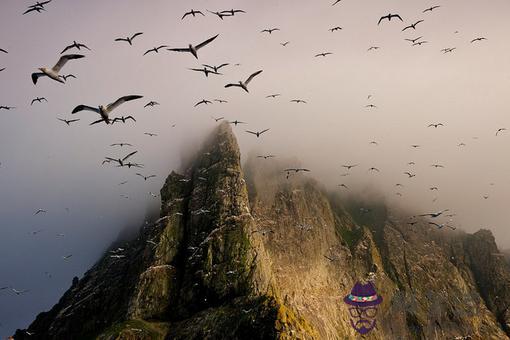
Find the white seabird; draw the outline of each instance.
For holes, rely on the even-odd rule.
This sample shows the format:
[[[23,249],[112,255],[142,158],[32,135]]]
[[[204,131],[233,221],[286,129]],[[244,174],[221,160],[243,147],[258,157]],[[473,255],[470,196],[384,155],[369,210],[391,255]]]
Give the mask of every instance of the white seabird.
[[[51,69],[44,67],[38,69],[42,72],[33,73],[31,75],[33,83],[36,84],[39,77],[46,76],[50,77],[52,79],[61,83],[66,83],[59,76],[59,72],[66,63],[70,60],[83,58],[86,56],[75,54],[71,54],[69,55],[65,55],[61,57],[55,66],[54,65]]]
[[[128,95],[130,96],[125,96],[118,99],[114,102],[109,104],[106,106],[101,105],[98,107],[92,107],[85,105],[79,105],[73,109],[72,114],[85,110],[92,111],[98,113],[101,117],[101,119],[92,123],[91,125],[104,121],[106,124],[110,124],[109,114],[116,108],[125,102],[137,99],[143,98],[143,96],[137,95]]]

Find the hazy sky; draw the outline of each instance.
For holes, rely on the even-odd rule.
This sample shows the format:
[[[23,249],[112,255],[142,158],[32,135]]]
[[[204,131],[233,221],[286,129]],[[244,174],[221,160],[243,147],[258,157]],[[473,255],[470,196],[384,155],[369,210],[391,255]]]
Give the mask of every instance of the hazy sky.
[[[345,0],[331,8],[332,1],[288,0],[227,1],[107,0],[69,1],[53,0],[42,14],[21,15],[30,1],[2,0],[0,7],[0,47],[10,52],[0,57],[0,105],[15,106],[14,110],[0,112],[0,285],[31,290],[20,297],[7,290],[0,291],[0,336],[11,335],[15,328],[25,328],[38,312],[49,309],[69,286],[74,275],[80,276],[95,262],[124,226],[142,224],[148,205],[159,203],[147,193],[158,192],[170,170],[179,168],[182,154],[198,145],[205,134],[216,124],[211,116],[247,121],[248,125],[235,127],[244,156],[253,151],[300,159],[302,165],[311,169],[313,176],[333,189],[342,182],[353,191],[378,190],[387,196],[392,205],[423,213],[449,208],[457,215],[451,224],[470,232],[483,227],[492,229],[501,247],[510,247],[505,210],[510,199],[509,131],[494,135],[499,128],[510,128],[507,98],[510,86],[509,1],[497,0],[488,2],[459,0],[429,2],[407,1]],[[42,77],[34,87],[29,76],[39,67],[55,65],[61,51],[74,40],[87,44],[93,51],[82,51],[87,58],[68,62],[61,72],[78,76],[64,85]],[[121,106],[114,115],[134,115],[137,123],[87,126],[99,117],[90,112],[69,115],[77,104],[97,106],[129,94],[141,94],[145,98]],[[135,174],[138,170],[100,166],[105,156],[121,157],[131,150],[139,150],[132,160],[146,164],[141,173],[159,176],[146,182]],[[219,38],[199,51],[199,62],[189,54],[165,51],[142,56],[145,51],[159,45],[186,47],[218,34]],[[202,11],[241,8],[248,13],[222,20],[209,13],[204,17],[180,19],[191,8]],[[187,68],[226,62],[231,64],[220,71],[225,75],[206,77]],[[261,68],[264,72],[250,83],[250,95],[237,88],[224,89],[225,83],[240,81]],[[112,40],[141,31],[145,33],[134,40],[134,46]],[[226,99],[230,103],[193,107],[200,99]],[[405,20],[377,23],[380,15],[398,13]],[[253,130],[272,129],[258,139],[244,132],[246,128]],[[350,176],[342,177],[342,164],[358,164]],[[429,43],[413,47],[403,39],[420,37]],[[81,118],[77,125],[67,126],[55,118]],[[131,142],[135,148],[111,148],[111,142]],[[403,27],[420,19],[426,20],[413,29],[402,32]],[[142,106],[153,99],[162,105],[146,109]],[[37,96],[45,96],[49,102],[29,104]],[[281,28],[271,35],[259,33],[264,28]],[[292,104],[290,99],[305,99],[309,104]],[[471,39],[483,36],[489,40],[470,44]],[[456,47],[453,53],[443,54],[441,48]],[[432,12],[421,12],[432,5],[442,5]],[[320,52],[333,52],[325,58],[314,58]],[[265,99],[271,93],[282,93],[278,99]],[[436,129],[426,126],[440,122],[446,126]],[[48,210],[48,214],[33,215],[38,208]],[[380,168],[380,173],[368,173],[370,166]],[[332,33],[327,30],[337,25],[344,29]],[[432,164],[443,164],[445,169],[433,169]],[[158,133],[158,137],[148,137],[144,132]],[[409,180],[404,171],[417,174]],[[369,46],[381,47],[368,53]],[[73,254],[67,262],[62,256]],[[439,192],[428,190],[437,185]],[[285,48],[279,43],[291,41]]]

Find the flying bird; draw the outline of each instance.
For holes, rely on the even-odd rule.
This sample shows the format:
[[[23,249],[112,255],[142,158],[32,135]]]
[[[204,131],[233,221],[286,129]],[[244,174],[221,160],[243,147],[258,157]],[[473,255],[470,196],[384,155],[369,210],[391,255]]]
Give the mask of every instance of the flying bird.
[[[267,33],[272,34],[272,32],[276,31],[280,31],[280,29],[278,28],[273,28],[271,29],[265,29],[260,32],[263,33]]]
[[[289,102],[291,102],[299,104],[299,103],[306,104],[307,102],[303,100],[299,99],[294,99]]]
[[[439,229],[443,229],[441,228],[447,227],[453,230],[457,229],[456,228],[447,224],[444,223],[440,224],[433,222],[429,222],[429,225],[433,225],[437,227]]]
[[[136,119],[132,116],[131,115],[127,116],[117,117],[112,120],[112,124],[119,122],[126,123],[126,121],[130,119],[136,122]]]
[[[404,39],[404,40],[408,41],[414,44],[415,43],[423,37],[422,36],[412,39],[408,39],[410,38]]]
[[[441,126],[444,126],[444,124],[440,123],[431,123],[433,124],[429,124],[428,127],[432,127],[437,128]]]
[[[473,43],[478,41],[487,40],[487,38],[483,37],[480,37],[476,38],[472,40],[471,39],[471,43]]]
[[[34,102],[38,102],[41,103],[43,101],[48,102],[46,98],[44,97],[39,97],[32,99],[31,104],[32,106]]]
[[[154,101],[152,101],[148,102],[148,103],[144,105],[144,108],[148,107],[152,107],[157,105],[161,105],[159,103]]]
[[[224,119],[224,117],[214,118],[216,117],[210,117],[216,121],[214,122],[217,122]]]
[[[212,102],[208,100],[204,99],[200,101],[195,104],[194,107],[196,107],[203,104],[208,105],[208,104],[212,104]]]
[[[39,7],[43,7],[47,4],[51,2],[53,0],[48,0],[46,1],[40,2],[38,1],[33,5],[28,6],[28,8]]]
[[[290,42],[291,41],[287,41],[283,43],[280,43],[280,45],[283,45],[281,46],[286,47]]]
[[[317,54],[316,53],[315,57],[326,57],[327,55],[331,55],[334,53],[328,52],[325,52]]]
[[[124,103],[130,101],[138,99],[143,98],[143,96],[137,95],[128,95],[118,99],[114,102],[109,104],[105,107],[106,106],[101,105],[97,108],[84,105],[78,105],[73,109],[72,114],[85,110],[92,111],[97,113],[101,116],[100,120],[93,122],[93,124],[98,123],[103,121],[107,124],[110,124],[109,116],[112,111]]]
[[[454,47],[452,48],[445,48],[440,51],[444,53],[444,54],[453,52],[456,48]]]
[[[355,167],[359,165],[360,164],[354,164],[352,165],[342,165],[342,167],[348,169],[346,170],[350,170]]]
[[[504,128],[499,128],[496,133],[495,135],[498,136],[499,133],[503,131],[506,131],[508,129]]]
[[[74,48],[81,50],[82,47],[90,51],[91,49],[85,45],[81,43],[77,43],[76,41],[73,41],[73,44],[66,46],[62,52],[60,53],[62,54],[68,50]]]
[[[436,218],[440,216],[444,213],[448,211],[449,211],[449,209],[445,209],[443,210],[438,212],[432,213],[428,213],[419,215],[417,216],[423,217],[427,217],[427,216],[432,218]]]
[[[217,16],[222,20],[223,20],[223,16],[224,17],[233,16],[229,14],[225,14],[220,12],[216,12],[208,10],[206,10],[212,14],[216,15]]]
[[[203,69],[195,68],[190,68],[188,69],[194,71],[199,72],[203,72],[206,77],[210,74],[222,75],[222,74],[204,67]]]
[[[413,43],[412,46],[421,46],[423,44],[428,43],[428,41],[418,41],[420,42]]]
[[[229,10],[221,11],[221,13],[225,13],[231,15],[229,16],[233,16],[237,13],[247,13],[243,10],[239,9],[233,9]]]
[[[256,135],[257,138],[261,137],[259,136],[266,132],[270,130],[269,128],[264,130],[256,132],[255,132],[247,130],[246,131],[246,132],[251,134]]]
[[[105,160],[113,162],[117,162],[119,165],[120,166],[124,166],[125,164],[124,162],[130,158],[131,157],[139,151],[134,151],[130,153],[123,158],[119,158],[117,159],[110,157],[105,157]]]
[[[379,169],[375,167],[372,167],[367,170],[370,171],[380,172],[380,170]]]
[[[289,169],[285,169],[284,172],[296,172],[294,173],[303,172],[310,172],[311,170],[304,168],[287,168]]]
[[[348,189],[348,187],[344,184],[340,184],[337,186],[342,187],[346,189]]]
[[[268,98],[275,98],[281,95],[279,94],[272,94],[265,97]]]
[[[391,13],[389,14],[381,17],[378,22],[378,26],[380,24],[382,20],[387,19],[389,21],[391,21],[392,18],[397,18],[401,20],[402,22],[403,20],[400,15],[396,14],[391,14]]]
[[[253,79],[256,76],[263,72],[263,70],[260,70],[256,72],[252,74],[251,74],[245,82],[239,81],[239,83],[235,84],[232,83],[225,85],[225,88],[232,87],[239,87],[246,91],[248,94],[249,92],[247,86]]]
[[[63,79],[65,80],[63,81],[67,81],[68,78],[72,78],[76,79],[77,78],[76,76],[72,74],[67,74],[69,75],[60,75],[59,77]]]
[[[328,30],[331,32],[334,32],[340,30],[342,30],[342,27],[337,26],[335,27],[334,27]]]
[[[41,11],[45,11],[45,8],[43,7],[31,7],[27,9],[23,14],[23,15],[27,14],[31,12],[37,11],[39,14]]]
[[[59,76],[59,72],[66,63],[71,60],[83,58],[86,56],[75,54],[71,54],[69,55],[65,55],[61,56],[56,65],[51,68],[42,67],[38,69],[43,73],[38,72],[36,73],[32,73],[31,77],[34,84],[36,84],[39,77],[46,76],[52,79],[61,83],[65,83]]]
[[[47,211],[43,209],[38,209],[34,214],[34,216],[39,214],[42,213],[47,213]]]
[[[239,124],[248,124],[245,122],[239,121],[236,120],[234,121],[229,122],[230,124],[234,124],[236,126]]]
[[[15,294],[19,296],[28,292],[30,291],[28,290],[24,290],[20,291],[14,288],[11,288],[11,289]]]
[[[71,123],[79,121],[81,119],[73,119],[69,120],[58,118],[57,118],[58,120],[63,122],[69,126],[70,126]]]
[[[15,108],[16,107],[4,106],[0,106],[0,110],[4,109],[5,110],[10,110]]]
[[[126,143],[115,143],[110,145],[111,146],[121,146],[119,147],[128,146],[132,146],[132,144]]]
[[[144,134],[149,136],[152,137],[156,136],[158,135],[154,133],[150,133],[146,132]]]
[[[134,38],[143,34],[143,32],[139,32],[137,33],[136,33],[130,37],[122,38],[117,38],[113,41],[123,41],[128,42],[132,47],[132,42]]]
[[[187,12],[182,16],[181,20],[183,20],[186,16],[191,15],[194,17],[198,14],[202,14],[200,15],[205,16],[202,11],[196,11],[192,9],[188,12]]]
[[[419,20],[413,24],[410,25],[405,27],[405,28],[401,30],[404,31],[411,28],[416,29],[416,25],[417,25],[425,20]]]
[[[198,50],[207,45],[217,38],[219,34],[215,36],[214,36],[195,46],[191,44],[189,44],[187,48],[172,48],[168,49],[169,51],[184,52],[188,52],[192,54],[197,60],[198,58],[198,53],[197,55]]]
[[[426,13],[428,11],[432,12],[433,10],[438,8],[442,6],[437,5],[435,6],[433,6],[424,10],[423,13]]]
[[[151,178],[156,177],[156,175],[153,175],[145,176],[139,173],[136,173],[136,175],[141,177],[146,181]]]
[[[159,53],[159,51],[161,48],[165,48],[169,46],[166,45],[161,45],[157,47],[155,47],[146,51],[143,55],[144,56],[149,53],[152,52]]]
[[[372,46],[368,48],[367,51],[376,50],[380,48],[379,46]]]
[[[219,70],[224,67],[229,65],[229,63],[224,63],[217,66],[210,66],[212,65],[202,64],[202,66],[203,66],[210,69],[214,70],[215,73],[218,73]]]
[[[0,48],[0,52],[2,52],[8,54],[8,52],[4,49]]]
[[[404,174],[408,175],[408,178],[411,178],[416,176],[416,175],[409,172],[404,172]]]
[[[275,158],[277,156],[273,155],[269,154],[271,155],[258,155],[257,158],[263,158],[267,160],[267,159],[271,158]]]
[[[214,99],[214,101],[220,103],[220,104],[224,103],[228,103],[228,101],[226,100],[218,99]]]
[[[331,5],[334,6],[343,0],[337,0]]]

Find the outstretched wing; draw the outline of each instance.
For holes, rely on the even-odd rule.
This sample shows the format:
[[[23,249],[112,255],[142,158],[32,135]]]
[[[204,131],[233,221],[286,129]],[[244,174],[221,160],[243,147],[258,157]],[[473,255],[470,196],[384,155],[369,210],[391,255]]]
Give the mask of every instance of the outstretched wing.
[[[86,56],[82,55],[76,54],[70,54],[72,55],[67,55],[61,56],[59,60],[56,64],[52,69],[54,72],[58,73],[65,64],[70,60],[83,58]]]
[[[136,37],[143,34],[143,32],[137,32],[139,33],[135,33],[131,38],[132,41],[135,37]]]
[[[81,111],[85,110],[92,111],[98,113],[100,113],[100,110],[97,108],[92,107],[85,105],[78,105],[73,109],[72,114],[74,114]]]
[[[143,96],[137,95],[128,95],[130,96],[125,96],[118,99],[115,102],[108,104],[106,110],[108,111],[112,111],[119,106],[125,102],[137,99],[143,98]]]
[[[188,48],[170,48],[166,50],[172,51],[181,52],[188,52],[192,51]]]
[[[40,72],[38,73],[32,73],[31,77],[34,84],[36,84],[39,77],[46,76],[44,73],[40,73]]]
[[[203,42],[199,44],[195,47],[197,50],[205,46],[214,40],[219,36],[219,34],[215,36],[211,38],[210,38]]]
[[[247,80],[246,79],[245,83],[247,86],[251,80],[256,76],[263,72],[263,70],[260,70],[256,72],[249,76]]]
[[[261,134],[262,134],[270,130],[269,128],[264,130],[263,130],[258,133]]]
[[[103,122],[107,122],[102,118],[89,124],[89,125],[93,125]]]
[[[246,132],[254,135],[257,135],[257,133],[252,131],[246,130]]]
[[[133,152],[132,152],[125,156],[122,160],[123,161],[125,161],[130,157],[138,152],[139,151],[135,151]]]
[[[242,87],[238,84],[234,84],[230,83],[230,84],[225,85],[225,88],[237,86],[235,87]]]

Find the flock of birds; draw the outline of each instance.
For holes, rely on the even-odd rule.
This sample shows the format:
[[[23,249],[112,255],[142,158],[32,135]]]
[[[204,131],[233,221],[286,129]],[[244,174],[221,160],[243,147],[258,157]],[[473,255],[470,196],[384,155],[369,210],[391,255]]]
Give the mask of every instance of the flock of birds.
[[[63,74],[62,70],[68,63],[72,64],[86,58],[85,54],[77,53],[93,51],[87,45],[81,42],[74,41],[63,48],[54,67],[41,67],[30,75],[34,86],[40,86],[43,81],[50,80],[65,84],[70,79],[79,79],[73,74]],[[89,123],[92,125],[103,123],[107,126],[117,123],[125,123],[136,120],[132,115],[124,116],[113,116],[119,107],[131,102],[141,100],[144,96],[136,94],[130,94],[119,98],[106,105],[78,105],[71,111],[71,115],[80,114],[84,112],[92,112],[97,119]],[[190,43],[184,47],[171,47],[167,45],[159,45],[145,51],[142,56],[160,53],[161,49],[170,52],[188,53],[199,61],[199,53],[202,49],[211,47],[219,36],[218,34],[196,44]],[[430,225],[439,229],[446,228],[457,229],[450,223],[455,214],[448,214],[449,208],[437,212],[427,213],[414,216],[408,223],[411,226],[416,225],[418,216],[431,218]],[[101,164],[109,164],[122,168],[132,168],[139,169],[144,168],[144,164],[133,159],[139,154],[135,149],[120,156],[105,156]],[[234,9],[218,11],[203,11],[192,9],[182,15],[181,20],[187,20],[208,14],[216,16],[221,20],[246,13],[243,9]],[[225,84],[225,89],[238,88],[243,93],[250,94],[249,86],[256,78],[262,74],[264,70],[257,70],[250,74],[244,79]],[[223,63],[218,65],[201,64],[201,67],[188,68],[190,71],[202,73],[206,77],[223,75],[222,71],[232,64]],[[34,3],[24,11],[23,15],[44,13],[51,0]],[[133,46],[143,36],[145,32],[138,32],[124,37],[113,38],[113,41]],[[378,21],[374,19],[374,24],[380,25],[404,21],[401,15],[391,13],[380,17]],[[301,173],[308,173],[311,169],[300,167],[282,169],[283,176],[288,179]],[[417,20],[402,27],[402,32],[416,31],[425,20]],[[204,99],[196,103],[194,107],[211,104],[215,102],[222,104],[229,102],[223,99],[218,98],[211,100]],[[262,138],[271,128],[267,128],[260,130],[245,130],[245,132],[258,138]],[[342,164],[345,171],[341,176],[349,176],[355,168],[360,168],[361,164]],[[413,46],[419,46],[429,43],[420,36],[415,38],[405,38]],[[29,290],[18,290],[12,286],[0,287],[0,291],[8,290],[17,295],[24,295]],[[77,123],[81,119],[72,117],[56,118],[68,126]],[[262,29],[259,33],[271,35],[276,34],[282,30],[277,27]],[[155,174],[143,174],[137,171],[135,175],[146,181],[155,178]],[[109,145],[121,149],[125,147],[132,148],[132,144],[124,142],[120,142]],[[35,97],[29,105],[39,104],[49,101],[44,97]],[[441,6],[435,5],[423,10],[423,14],[439,11]],[[445,127],[445,123],[437,122],[432,122],[427,127],[436,129]],[[326,51],[315,54],[315,58],[326,58],[334,53]],[[115,259],[123,258],[120,247],[112,253],[111,257]],[[410,170],[402,173],[410,180],[418,175]],[[277,156],[272,154],[256,156],[262,160],[270,160]],[[142,107],[150,108],[161,104],[155,101],[149,101]],[[306,100],[295,98],[289,101],[296,104],[308,104]],[[447,47],[440,51],[444,53],[453,53],[457,47]],[[488,39],[484,37],[476,37],[469,42],[474,44]],[[276,99],[281,96],[280,92],[264,96],[268,99]],[[248,124],[243,121],[233,120],[228,122],[234,126]],[[15,106],[0,105],[0,110],[15,110]],[[382,170],[374,166],[367,168],[368,172],[377,173]],[[33,215],[38,215],[48,213],[46,209],[37,209]],[[329,29],[332,33],[342,31],[342,27],[336,26]],[[430,164],[434,169],[445,168],[443,164]],[[337,186],[344,190],[349,190],[347,183],[342,183]],[[495,133],[496,137],[508,129],[501,127]],[[436,220],[443,217],[451,218],[448,222],[437,222]],[[375,51],[381,48],[380,46],[370,46],[367,51]],[[367,104],[366,109],[378,109],[375,104]],[[216,123],[226,119],[224,117],[212,117]],[[157,137],[156,133],[144,132],[146,136]],[[280,42],[281,47],[287,47],[290,41]],[[438,186],[431,186],[429,191],[439,191]],[[65,260],[70,260],[72,253],[61,257]],[[361,208],[361,213],[370,213],[369,209]],[[200,210],[196,214],[208,213],[208,210]],[[337,0],[331,6],[337,6],[342,0]],[[9,52],[4,49],[0,48],[0,54]],[[396,183],[395,187],[404,187],[402,183]],[[157,194],[149,192],[152,197],[157,198]],[[421,145],[410,145],[416,149]],[[408,166],[413,166],[415,162],[409,162]],[[118,185],[124,185],[128,181],[123,181]],[[401,192],[396,192],[396,196],[402,196]],[[375,140],[369,144],[378,145]],[[488,199],[488,195],[484,195],[483,199]],[[7,68],[0,68],[0,73]],[[463,142],[458,147],[466,146]],[[129,198],[126,194],[121,197]],[[368,100],[373,96],[369,95]]]

